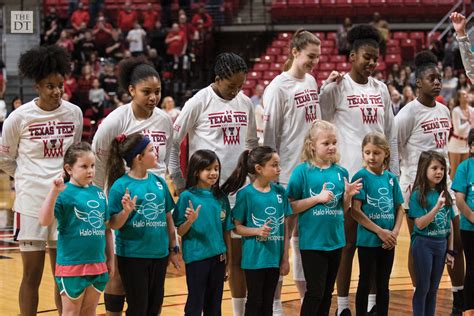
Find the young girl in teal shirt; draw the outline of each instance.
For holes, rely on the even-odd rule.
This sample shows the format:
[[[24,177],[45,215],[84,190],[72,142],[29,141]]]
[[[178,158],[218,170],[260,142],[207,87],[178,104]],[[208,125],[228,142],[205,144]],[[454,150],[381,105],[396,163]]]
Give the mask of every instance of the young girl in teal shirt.
[[[357,315],[367,315],[368,296],[371,288],[371,281],[375,270],[376,294],[376,315],[388,315],[389,301],[389,282],[393,264],[395,247],[404,212],[402,205],[403,201],[402,193],[396,176],[387,170],[390,162],[390,148],[387,140],[383,134],[377,132],[373,132],[366,135],[362,142],[362,152],[364,168],[357,172],[351,180],[355,181],[361,178],[363,187],[353,198],[352,205],[352,215],[358,223],[356,244],[358,248],[360,274],[356,297],[356,307]]]
[[[180,194],[173,217],[183,244],[183,258],[186,265],[186,279],[188,290],[188,295],[185,307],[185,315],[201,315],[204,311],[204,315],[221,315],[221,306],[223,287],[230,256],[230,230],[234,229],[231,222],[229,201],[219,187],[220,171],[221,167],[219,159],[212,150],[198,150],[190,158],[187,171],[186,190]]]
[[[110,215],[110,227],[116,230],[115,237],[116,252],[120,276],[124,287],[128,306],[126,314],[135,315],[155,315],[160,314],[164,296],[164,285],[167,265],[169,260],[178,268],[178,263],[174,223],[171,213],[175,205],[165,180],[148,171],[157,166],[157,157],[153,144],[148,137],[138,133],[127,135],[119,135],[112,142],[106,169]],[[124,160],[130,169],[126,174]]]
[[[271,316],[273,312],[273,299],[280,275],[285,275],[289,273],[288,250],[288,234],[285,218],[292,213],[284,188],[276,183],[281,170],[279,157],[275,150],[267,146],[244,151],[241,155],[237,167],[222,188],[228,194],[237,192],[236,203],[232,211],[236,233],[242,236],[242,257],[241,266],[245,273],[248,292],[245,315],[262,315]],[[253,181],[239,191],[246,181],[248,174],[252,177]]]
[[[64,159],[65,179],[61,178],[55,180],[50,191],[43,204],[39,214],[39,221],[42,226],[49,226],[55,217],[58,222],[58,237],[55,279],[60,291],[64,315],[91,315],[95,313],[99,299],[114,268],[112,247],[113,243],[110,229],[105,227],[110,219],[105,196],[102,190],[91,183],[95,173],[95,158],[89,143],[72,144],[67,150]]]
[[[301,315],[328,315],[330,309],[332,294],[340,261],[342,249],[345,245],[344,222],[344,214],[349,208],[352,196],[358,193],[361,186],[359,180],[351,184],[347,182],[348,174],[347,170],[338,165],[337,144],[335,127],[331,123],[320,120],[315,120],[305,138],[302,156],[302,163],[294,169],[287,188],[288,196],[291,201],[293,213],[298,214],[298,221],[300,249],[304,273],[307,284],[307,289],[301,309]]]

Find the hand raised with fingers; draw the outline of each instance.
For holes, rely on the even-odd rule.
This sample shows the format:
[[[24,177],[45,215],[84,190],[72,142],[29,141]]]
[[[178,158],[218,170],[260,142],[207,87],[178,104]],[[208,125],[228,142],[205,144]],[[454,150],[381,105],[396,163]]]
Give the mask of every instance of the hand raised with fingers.
[[[65,190],[66,186],[64,182],[63,176],[61,176],[53,181],[52,188],[55,192],[61,192]]]
[[[129,188],[127,188],[124,195],[123,195],[121,203],[122,203],[123,209],[127,214],[131,214],[130,213],[135,210],[136,206],[137,196],[135,196],[132,200],[128,189]]]
[[[351,197],[359,193],[361,192],[359,191],[363,188],[362,179],[363,178],[360,178],[355,181],[351,183],[350,183],[346,180],[348,179],[344,177],[345,192]]]
[[[336,82],[338,84],[340,83],[343,78],[344,74],[343,72],[333,71],[332,71],[326,80],[327,83]]]
[[[189,201],[189,206],[190,207],[186,208],[185,215],[186,219],[191,223],[194,223],[197,219],[198,218],[201,207],[201,205],[199,205],[195,210],[192,203],[190,199]]]
[[[442,191],[441,194],[440,194],[436,204],[436,208],[439,210],[445,206],[445,204],[446,200],[444,191]]]
[[[267,237],[270,235],[272,229],[273,228],[269,227],[270,221],[266,221],[265,224],[258,228],[258,232],[257,234],[258,236],[266,238]]]
[[[454,28],[457,34],[461,36],[465,36],[466,34],[465,30],[467,22],[466,17],[462,14],[458,12],[453,12],[452,14],[451,12],[450,18],[452,22]]]

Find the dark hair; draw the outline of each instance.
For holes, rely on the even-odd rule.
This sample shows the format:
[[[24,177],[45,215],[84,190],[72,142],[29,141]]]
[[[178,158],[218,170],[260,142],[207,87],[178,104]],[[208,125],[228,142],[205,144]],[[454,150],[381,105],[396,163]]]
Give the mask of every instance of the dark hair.
[[[228,79],[233,75],[240,72],[247,73],[248,69],[247,65],[243,58],[238,55],[234,53],[220,53],[216,58],[214,69],[215,75],[223,79]]]
[[[309,44],[313,44],[319,46],[321,45],[321,41],[317,36],[310,32],[304,29],[298,29],[294,34],[290,43],[288,59],[285,62],[283,69],[284,71],[288,71],[291,67],[293,63],[294,57],[292,53],[292,49],[294,48],[300,51],[306,48]]]
[[[211,188],[211,190],[217,199],[221,199],[224,195],[220,188],[219,184],[220,182],[221,164],[219,159],[215,152],[210,150],[198,150],[194,152],[190,159],[187,167],[186,184],[185,188],[189,190],[193,190],[197,186],[199,179],[199,173],[208,167],[216,161],[218,162],[219,166],[219,176],[215,184]]]
[[[38,82],[52,74],[59,74],[63,76],[69,73],[71,69],[70,58],[66,50],[61,47],[54,45],[50,46],[42,46],[31,49],[21,55],[18,62],[19,71],[22,76]]]
[[[474,146],[474,129],[470,129],[470,131],[468,135],[468,143],[469,147],[470,147]],[[471,149],[469,150],[471,158],[474,155],[471,153]]]
[[[270,160],[276,152],[276,150],[268,146],[260,146],[250,150],[245,150],[240,156],[237,166],[234,170],[231,175],[227,180],[222,186],[222,190],[227,194],[234,193],[238,191],[244,184],[249,173],[250,175],[256,175],[256,165],[260,165],[262,166]]]
[[[430,51],[426,50],[418,53],[415,57],[415,74],[416,78],[421,78],[421,77],[427,69],[436,68],[437,66],[437,61],[438,63],[437,57]]]
[[[134,85],[141,81],[148,79],[150,77],[155,77],[161,80],[158,73],[154,67],[146,58],[142,56],[143,57],[129,58],[125,59],[120,62],[118,66],[119,70],[119,81],[122,88],[128,93],[128,88],[130,85]]]
[[[129,135],[119,135],[113,139],[109,152],[109,154],[106,166],[106,192],[108,192],[116,180],[125,174],[125,165],[131,169],[133,165],[133,160],[127,162],[125,158],[143,139],[145,136],[139,133],[134,133]]]
[[[431,188],[430,187],[428,181],[427,175],[427,171],[432,161],[438,161],[444,168],[444,173],[443,178],[440,183],[435,186],[435,190],[439,193],[443,192],[446,199],[445,205],[452,206],[452,199],[448,191],[447,186],[447,166],[446,159],[439,153],[432,150],[428,151],[423,151],[420,156],[418,163],[417,172],[412,192],[419,190],[419,202],[422,207],[426,208],[427,204],[426,197]]]
[[[351,47],[351,50],[356,51],[362,46],[369,45],[374,47],[379,48],[381,40],[381,35],[379,31],[373,25],[367,24],[361,24],[356,26],[355,26],[350,29],[347,36],[347,40]]]
[[[70,181],[70,176],[66,170],[64,165],[68,165],[72,167],[77,161],[78,157],[79,157],[83,154],[88,152],[92,152],[92,149],[90,144],[86,142],[81,142],[73,144],[66,150],[63,161],[64,177],[64,182],[66,182]]]

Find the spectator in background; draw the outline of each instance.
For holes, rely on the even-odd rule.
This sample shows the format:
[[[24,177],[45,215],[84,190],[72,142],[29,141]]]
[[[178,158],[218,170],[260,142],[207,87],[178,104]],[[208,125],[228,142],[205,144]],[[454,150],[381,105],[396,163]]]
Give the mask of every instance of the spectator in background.
[[[459,51],[459,47],[458,42],[454,40],[454,38],[453,34],[448,34],[446,40],[446,42],[444,46],[444,58],[442,59],[443,67],[449,67],[453,68],[454,66],[455,56]]]
[[[183,56],[186,50],[186,36],[184,32],[180,29],[178,23],[173,23],[171,30],[168,33],[166,37],[165,42],[167,45],[167,49],[166,53],[169,55],[174,64],[172,69],[178,69],[180,56]]]
[[[136,24],[138,20],[136,11],[132,9],[131,1],[127,0],[124,5],[125,9],[121,9],[118,14],[117,20],[117,24],[118,28],[122,31],[123,34],[127,34],[130,30],[134,28],[135,22]]]
[[[410,66],[406,65],[404,69],[405,69],[406,74],[407,78],[407,84],[409,84],[412,88],[416,87],[416,79],[415,74]]]
[[[444,70],[442,82],[442,87],[440,95],[442,96],[447,103],[455,96],[457,89],[458,82],[458,78],[454,76],[453,77],[453,72],[452,67],[448,66],[444,68]]]
[[[83,3],[79,2],[77,6],[77,8],[72,14],[69,20],[70,23],[72,28],[76,31],[80,30],[81,28],[81,24],[84,23],[89,26],[90,20],[90,16],[88,12],[84,7]]]
[[[350,46],[347,40],[347,35],[352,26],[352,22],[350,18],[346,17],[344,20],[343,24],[339,27],[336,36],[336,42],[338,49],[339,54],[348,56],[350,52]]]
[[[191,23],[196,27],[200,18],[203,21],[203,25],[204,29],[208,32],[212,30],[213,24],[213,20],[212,18],[207,12],[204,4],[202,4],[192,18],[192,19]]]
[[[110,107],[112,106],[111,102],[117,95],[118,90],[119,86],[118,79],[114,71],[115,67],[113,63],[108,59],[104,64],[104,73],[101,74],[99,79],[101,87],[102,87],[107,95],[106,101],[105,107]]]
[[[56,44],[57,45],[64,48],[69,54],[73,54],[72,53],[74,50],[74,42],[71,37],[69,32],[66,30],[62,30],[60,34],[60,36]]]
[[[161,107],[171,118],[173,122],[174,123],[180,112],[180,110],[175,107],[175,102],[173,98],[174,97],[168,96],[164,98],[162,102]]]
[[[141,56],[144,52],[145,47],[144,46],[146,42],[146,33],[138,22],[135,22],[134,27],[133,29],[128,32],[127,38],[126,38],[129,43],[129,50],[133,57]]]
[[[2,59],[1,61],[0,59],[0,99],[4,99],[6,90],[7,76],[7,72],[5,64]]]
[[[377,28],[381,35],[380,49],[380,53],[385,56],[386,46],[387,42],[389,38],[389,33],[390,33],[389,29],[389,25],[387,21],[382,19],[379,12],[374,12],[373,17],[371,24]]]
[[[112,37],[112,32],[113,28],[111,24],[107,23],[104,16],[100,16],[97,20],[97,22],[93,29],[94,41],[95,46],[98,52],[100,57],[104,57],[106,48],[110,45],[113,40]]]
[[[100,83],[98,79],[94,78],[92,82],[92,87],[89,91],[89,103],[93,112],[93,116],[90,118],[97,122],[98,121],[104,116],[104,103],[107,99],[108,97],[106,93],[103,88],[100,87]]]
[[[66,74],[64,81],[64,90],[66,94],[67,92],[70,101],[75,101],[76,94],[78,86],[77,83],[76,78],[70,73],[68,74]]]
[[[190,44],[190,43],[193,39],[194,28],[192,24],[187,22],[187,18],[186,14],[180,14],[178,18],[178,23],[180,30],[185,34],[186,44],[187,42],[189,48]]]
[[[400,110],[403,106],[403,100],[401,95],[397,89],[392,89],[390,92],[392,104],[392,107],[394,115],[396,115]]]
[[[117,62],[124,58],[125,46],[123,41],[121,37],[120,36],[119,30],[115,29],[112,29],[111,34],[111,40],[108,46],[106,47],[105,52],[105,56],[114,59],[116,63]]]
[[[157,50],[153,48],[150,48],[148,52],[148,59],[153,65],[155,69],[156,69],[160,76],[160,78],[162,77],[162,73],[164,68],[164,61],[162,57],[157,54]]]
[[[84,112],[90,106],[89,101],[89,91],[92,87],[92,83],[94,79],[96,79],[92,72],[91,65],[87,64],[82,67],[82,74],[79,79],[78,81],[77,96],[79,102],[78,104]]]
[[[471,84],[468,82],[467,77],[464,71],[463,71],[458,74],[458,81],[457,90],[459,90],[463,89],[467,91],[469,91],[471,87]]]
[[[92,53],[96,50],[96,46],[92,36],[92,32],[88,30],[84,33],[84,36],[80,40],[76,42],[75,49],[73,55],[79,60],[83,62],[87,61]]]
[[[156,49],[159,56],[164,57],[166,54],[166,48],[165,41],[167,34],[167,32],[160,21],[156,21],[153,28],[148,34],[149,46],[152,48]]]
[[[157,12],[156,11],[153,7],[153,5],[150,1],[147,6],[147,10],[142,14],[143,16],[143,28],[148,32],[152,31],[159,17]]]
[[[412,87],[407,85],[407,86],[404,87],[402,92],[403,96],[403,103],[401,107],[399,108],[401,108],[408,103],[414,100],[415,100],[416,97],[415,96]]]
[[[94,23],[95,23],[97,16],[101,13],[102,7],[104,0],[89,0],[88,9],[89,7],[89,14],[90,18],[89,27],[91,27],[92,28]]]
[[[51,22],[50,26],[45,32],[43,39],[43,43],[47,45],[51,45],[55,44],[58,40],[59,39],[62,28],[59,23],[59,19],[53,19]]]
[[[261,84],[257,84],[254,91],[254,95],[250,98],[255,107],[262,103],[262,98],[264,90],[264,88]]]
[[[11,107],[9,108],[7,113],[7,117],[15,110],[19,108],[22,104],[22,101],[20,97],[18,96],[14,96],[11,103]]]
[[[430,44],[429,46],[429,50],[436,56],[438,61],[442,61],[444,58],[444,49],[441,41],[436,39],[432,39]]]
[[[56,7],[52,5],[50,6],[49,7],[49,11],[45,16],[43,20],[44,22],[44,30],[49,30],[55,20],[56,24],[59,24],[60,20],[59,16],[57,15],[56,8]]]
[[[453,128],[447,145],[450,164],[450,177],[453,179],[459,164],[469,157],[470,149],[468,143],[468,136],[470,131],[474,126],[474,122],[471,122],[471,118],[474,118],[474,109],[469,105],[468,92],[465,90],[458,90],[454,99],[454,107],[451,114],[452,128]]]

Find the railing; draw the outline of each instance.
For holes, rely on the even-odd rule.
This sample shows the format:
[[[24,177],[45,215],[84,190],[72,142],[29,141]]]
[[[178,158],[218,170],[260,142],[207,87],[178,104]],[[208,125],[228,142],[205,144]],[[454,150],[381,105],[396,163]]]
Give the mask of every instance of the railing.
[[[428,38],[431,38],[435,32],[437,32],[449,19],[450,15],[462,5],[462,12],[464,15],[465,11],[464,0],[459,0],[451,9],[438,23],[428,34]],[[441,40],[450,30],[450,26],[443,31],[437,39],[437,40]]]

